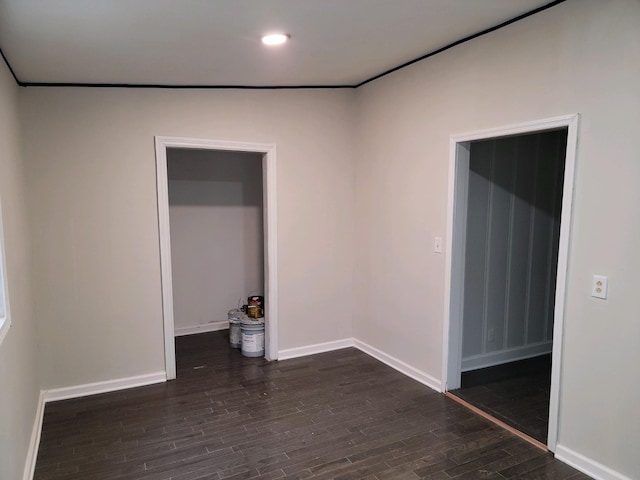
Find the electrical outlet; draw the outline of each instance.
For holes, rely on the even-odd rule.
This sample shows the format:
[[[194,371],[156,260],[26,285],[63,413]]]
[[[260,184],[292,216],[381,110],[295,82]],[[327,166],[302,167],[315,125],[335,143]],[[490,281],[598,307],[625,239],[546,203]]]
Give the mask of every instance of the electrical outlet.
[[[434,252],[438,253],[442,253],[442,238],[440,237],[435,237],[434,240]]]
[[[604,276],[597,275],[593,275],[592,285],[591,296],[596,298],[605,299],[607,298],[608,282],[608,277]]]

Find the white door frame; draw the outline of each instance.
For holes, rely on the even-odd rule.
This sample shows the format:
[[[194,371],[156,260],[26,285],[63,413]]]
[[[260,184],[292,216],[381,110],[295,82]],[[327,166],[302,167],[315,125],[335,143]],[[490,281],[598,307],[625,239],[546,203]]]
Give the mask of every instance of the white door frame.
[[[469,164],[469,142],[477,140],[539,132],[561,128],[568,128],[562,203],[554,315],[553,342],[549,426],[547,445],[550,451],[555,451],[558,435],[559,402],[564,321],[571,226],[572,209],[578,134],[579,114],[573,114],[462,134],[458,134],[450,136],[450,150],[447,219],[447,240],[445,274],[445,294],[443,340],[443,367],[442,374],[444,390],[459,388],[461,372],[462,330],[464,288],[464,242],[466,231],[466,217]]]
[[[267,360],[277,360],[278,348],[277,260],[276,175],[276,146],[272,144],[265,144],[160,136],[155,136],[159,230],[164,334],[165,366],[168,381],[176,378],[175,346],[174,339],[174,322],[169,207],[167,164],[167,148],[253,152],[262,154],[264,244],[265,300],[265,356]]]

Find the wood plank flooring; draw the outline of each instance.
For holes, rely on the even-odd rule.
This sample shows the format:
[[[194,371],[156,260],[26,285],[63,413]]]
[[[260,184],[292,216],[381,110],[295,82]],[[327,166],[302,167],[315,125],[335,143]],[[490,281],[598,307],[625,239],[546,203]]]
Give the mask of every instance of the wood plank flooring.
[[[224,331],[177,338],[178,379],[169,383],[47,404],[34,480],[170,480],[275,479],[475,479],[549,478],[578,480],[589,478],[445,397],[408,378],[353,348],[297,359],[268,363],[264,359],[246,358],[228,347]]]
[[[498,419],[544,444],[547,444],[551,374],[551,365],[550,358],[545,357],[535,363],[531,361],[515,362],[517,371],[506,378],[495,381],[482,382],[472,381],[470,386],[465,386],[463,379],[463,388],[450,392]],[[525,362],[529,362],[528,368]]]

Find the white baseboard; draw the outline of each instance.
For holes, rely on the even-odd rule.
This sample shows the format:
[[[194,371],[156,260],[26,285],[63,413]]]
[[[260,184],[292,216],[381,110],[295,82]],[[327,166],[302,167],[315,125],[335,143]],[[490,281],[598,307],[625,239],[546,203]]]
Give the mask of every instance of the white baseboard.
[[[158,383],[166,382],[166,372],[158,372],[150,374],[69,387],[41,391],[38,403],[24,469],[23,480],[32,480],[35,468],[42,427],[45,403],[54,401],[81,397]],[[336,350],[350,347],[354,347],[375,358],[401,373],[439,392],[443,391],[441,381],[428,374],[357,339],[348,338],[340,340],[283,350],[279,352],[278,359],[283,360]],[[554,456],[559,460],[598,480],[631,480],[631,478],[613,470],[568,448],[558,444]]]
[[[354,339],[350,338],[345,339],[306,346],[282,350],[278,351],[278,360],[283,360],[331,351],[354,346]]]
[[[631,478],[620,473],[568,448],[561,445],[556,445],[555,457],[561,461],[592,477],[597,480],[631,480]]]
[[[166,380],[166,371],[124,378],[68,387],[47,390],[43,391],[45,403],[55,401],[81,397],[131,388],[165,382]]]
[[[23,480],[32,480],[34,474],[40,440],[43,422],[45,399],[45,392],[41,390],[39,397],[33,426],[23,474]]]
[[[378,349],[358,340],[354,340],[355,347],[407,376],[439,392],[443,392],[441,381],[423,371],[417,369],[394,357],[385,353]]]
[[[174,336],[182,336],[222,330],[229,328],[229,321],[220,321],[218,322],[211,322],[206,324],[184,327],[176,327],[174,331]]]
[[[284,360],[351,347],[355,347],[367,354],[375,358],[405,375],[439,392],[443,392],[441,381],[424,372],[421,371],[363,342],[353,338],[349,338],[340,340],[283,350],[278,353],[278,360]]]
[[[552,352],[552,341],[546,341],[528,345],[488,353],[476,355],[462,359],[462,366],[461,371],[464,372],[477,369],[484,368],[534,357],[550,353]]]

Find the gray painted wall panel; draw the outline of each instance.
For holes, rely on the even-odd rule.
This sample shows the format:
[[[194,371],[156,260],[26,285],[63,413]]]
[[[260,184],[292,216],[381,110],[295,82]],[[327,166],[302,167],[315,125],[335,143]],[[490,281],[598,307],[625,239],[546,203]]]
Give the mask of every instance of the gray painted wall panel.
[[[554,173],[557,184],[554,190],[556,194],[553,204],[552,223],[552,235],[550,239],[550,251],[549,268],[548,272],[549,282],[554,282],[554,287],[556,278],[555,273],[557,269],[558,260],[557,247],[560,237],[560,222],[562,206],[562,195],[564,180],[564,166],[563,162],[558,162],[554,165],[555,171]],[[547,319],[545,327],[545,338],[549,339],[553,338],[554,309],[555,305],[555,288],[548,291],[549,296],[547,304]],[[558,157],[562,158],[566,149],[566,135],[558,135],[557,152]]]
[[[534,185],[532,180],[535,174],[536,141],[533,135],[518,138],[517,159],[515,171],[513,221],[511,227],[512,231],[510,277],[510,298],[507,315],[507,349],[523,345],[525,341],[525,323],[527,308],[528,277],[530,265],[529,258],[529,250],[531,226],[531,219]]]
[[[490,352],[504,349],[504,333],[506,329],[505,313],[508,285],[508,271],[510,231],[512,199],[512,180],[514,165],[513,159],[516,153],[516,142],[514,138],[508,138],[495,141],[495,152],[491,174],[492,210],[490,225],[490,243],[488,247],[489,256],[488,267],[488,284],[491,288],[485,288],[487,303],[486,313],[487,323],[486,346],[485,351]]]
[[[530,135],[472,142],[471,147],[465,267],[465,303],[463,333],[463,370],[482,363],[485,356],[489,365],[496,362],[490,360],[500,354],[500,362],[521,357],[529,345],[552,340],[553,312],[562,184],[566,135],[565,130]]]
[[[464,303],[464,316],[469,319],[463,338],[463,355],[474,355],[483,353],[485,294],[484,290],[486,269],[485,265],[486,259],[488,210],[490,199],[490,184],[485,178],[491,174],[491,159],[493,155],[493,145],[489,143],[477,145],[476,150],[478,157],[469,173],[468,201],[470,205],[480,204],[486,207],[468,216],[465,267],[466,281],[471,285],[476,285],[481,287],[469,289],[465,294]]]
[[[551,134],[538,136],[538,146],[534,216],[532,244],[531,271],[530,276],[527,343],[535,343],[550,339],[545,337],[548,312],[547,302],[549,289],[555,290],[555,275],[549,276],[548,274],[550,259],[553,254],[550,240],[553,236],[553,206],[555,194],[554,189],[556,183],[554,166],[557,154],[557,135]]]

